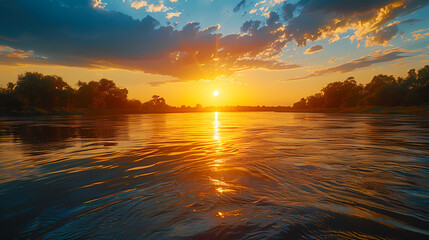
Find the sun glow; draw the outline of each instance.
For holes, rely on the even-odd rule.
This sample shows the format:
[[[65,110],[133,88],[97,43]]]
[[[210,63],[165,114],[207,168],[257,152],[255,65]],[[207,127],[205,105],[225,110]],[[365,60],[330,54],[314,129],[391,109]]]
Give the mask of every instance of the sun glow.
[[[217,97],[220,93],[218,93],[220,92],[216,90],[213,92],[213,96]]]

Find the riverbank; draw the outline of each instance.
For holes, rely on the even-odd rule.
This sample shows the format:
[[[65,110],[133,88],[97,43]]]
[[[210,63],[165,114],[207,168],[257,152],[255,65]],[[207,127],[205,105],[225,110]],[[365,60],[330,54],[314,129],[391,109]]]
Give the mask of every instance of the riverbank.
[[[0,116],[32,116],[75,115],[101,115],[124,114],[142,114],[165,113],[178,113],[201,112],[276,112],[297,112],[320,113],[349,113],[384,114],[402,114],[406,115],[429,116],[429,106],[411,106],[409,107],[366,107],[344,108],[331,108],[309,109],[296,109],[288,107],[268,107],[257,110],[234,110],[228,107],[221,107],[215,108],[211,107],[203,108],[199,110],[184,111],[169,110],[150,112],[126,109],[82,109],[84,108],[76,109],[53,109],[49,110],[38,108],[33,108],[22,111],[16,111],[12,112],[0,111]]]
[[[143,113],[140,111],[124,109],[82,109],[50,109],[48,110],[40,108],[33,108],[20,111],[0,111],[0,116],[37,116],[70,115],[99,115],[120,114],[134,114]]]
[[[372,107],[364,106],[366,107],[344,108],[332,108],[310,109],[296,109],[292,108],[287,110],[275,111],[278,112],[299,112],[320,113],[356,113],[379,114],[399,114],[410,115],[425,116],[429,116],[429,106],[421,106],[399,107]]]

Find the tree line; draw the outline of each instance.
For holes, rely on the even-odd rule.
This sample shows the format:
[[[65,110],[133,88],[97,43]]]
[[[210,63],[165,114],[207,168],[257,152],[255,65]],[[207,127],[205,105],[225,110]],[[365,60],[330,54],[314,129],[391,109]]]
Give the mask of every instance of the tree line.
[[[405,106],[429,105],[429,64],[416,71],[415,69],[408,70],[408,75],[404,78],[385,75],[381,74],[374,76],[370,82],[365,85],[358,84],[354,78],[350,77],[344,81],[339,81],[330,83],[319,92],[306,98],[303,98],[299,101],[293,104],[293,109],[310,109],[333,108],[344,108],[364,106],[384,106],[388,107]]]
[[[129,91],[125,88],[119,88],[113,81],[104,78],[98,81],[83,82],[79,81],[77,84],[78,88],[73,88],[60,77],[55,75],[46,75],[36,72],[27,72],[19,75],[16,83],[9,82],[5,88],[0,88],[0,110],[8,112],[29,110],[38,108],[47,110],[60,109],[74,109],[78,108],[91,109],[116,109],[149,112],[162,112],[169,111],[172,107],[166,104],[165,99],[155,94],[150,100],[143,103],[136,99],[129,100],[127,97]]]
[[[324,87],[320,92],[302,99],[294,104],[292,108],[280,106],[275,107],[265,106],[241,106],[203,107],[198,104],[194,107],[186,106],[176,107],[168,105],[163,97],[154,94],[151,99],[145,102],[133,99],[128,99],[128,90],[117,86],[113,81],[104,78],[98,81],[83,82],[79,81],[76,88],[72,87],[60,77],[55,75],[46,75],[36,72],[28,72],[19,75],[16,83],[9,82],[5,88],[0,87],[0,112],[11,112],[30,111],[34,109],[54,110],[63,109],[67,110],[76,109],[113,109],[128,110],[134,112],[184,112],[207,111],[288,111],[294,109],[351,108],[362,106],[388,106],[386,107],[429,105],[429,64],[416,71],[415,69],[409,70],[406,78],[378,74],[371,81],[365,85],[357,83],[354,78],[350,77],[344,81],[333,82]]]

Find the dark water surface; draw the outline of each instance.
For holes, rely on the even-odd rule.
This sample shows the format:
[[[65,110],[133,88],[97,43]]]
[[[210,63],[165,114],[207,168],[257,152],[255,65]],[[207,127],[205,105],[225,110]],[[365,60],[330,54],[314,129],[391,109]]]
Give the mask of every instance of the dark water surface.
[[[256,113],[204,113],[102,116],[92,117],[84,116],[13,118],[0,118],[0,187],[1,239],[233,239],[429,239],[429,119],[424,117],[380,115],[287,113],[260,112]]]

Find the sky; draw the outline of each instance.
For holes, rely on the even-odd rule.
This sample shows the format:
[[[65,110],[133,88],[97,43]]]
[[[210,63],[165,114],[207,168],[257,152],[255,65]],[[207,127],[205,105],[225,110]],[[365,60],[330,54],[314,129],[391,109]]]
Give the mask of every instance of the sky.
[[[418,69],[429,63],[429,0],[298,0],[292,1],[270,0],[81,0],[16,0],[12,1],[0,1],[0,86],[5,87],[8,82],[15,82],[19,74],[30,71],[59,75],[74,88],[78,81],[90,81],[105,78],[113,80],[120,86],[128,89],[130,98],[146,101],[154,94],[164,97],[168,104],[176,106],[201,104],[205,106],[224,105],[290,105],[302,98],[318,92],[330,82],[341,81],[353,76],[358,83],[367,84],[374,75],[382,74],[404,76],[410,68]],[[212,94],[216,89],[220,94],[216,97]]]

